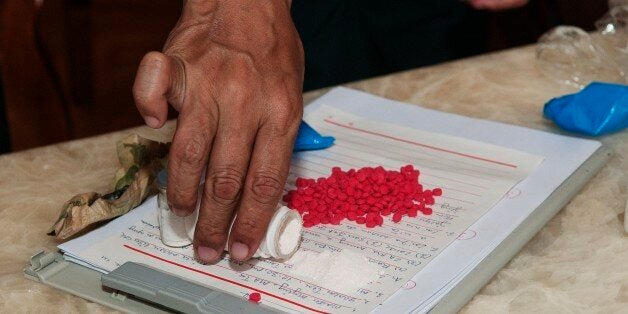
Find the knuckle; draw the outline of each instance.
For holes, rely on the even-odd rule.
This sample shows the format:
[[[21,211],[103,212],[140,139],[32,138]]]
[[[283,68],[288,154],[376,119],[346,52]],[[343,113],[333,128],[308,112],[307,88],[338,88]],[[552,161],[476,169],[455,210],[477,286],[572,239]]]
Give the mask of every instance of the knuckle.
[[[190,213],[195,209],[197,201],[197,190],[193,188],[186,187],[181,184],[177,184],[176,177],[173,176],[172,181],[169,185],[167,192],[167,197],[170,207],[174,207],[178,210],[184,211]]]
[[[230,93],[235,95],[240,94],[249,90],[250,88],[248,80],[247,73],[242,67],[236,66],[234,70],[234,76],[236,77],[230,79],[225,82],[226,91]]]
[[[302,114],[302,108],[293,106],[287,106],[277,110],[276,110],[271,119],[270,122],[272,128],[275,133],[283,135],[290,134],[297,130]]]
[[[198,219],[196,227],[196,233],[195,237],[200,241],[204,243],[210,243],[218,245],[222,242],[224,242],[226,238],[227,229],[226,225],[217,219]]]
[[[187,192],[180,189],[175,188],[171,189],[169,187],[168,192],[168,196],[167,196],[170,207],[173,207],[179,210],[186,211],[184,212],[190,213],[195,209],[196,203],[194,196]]]
[[[241,239],[243,238],[247,239],[251,239],[255,238],[259,234],[263,234],[264,228],[265,226],[261,224],[259,219],[255,219],[247,216],[240,219],[237,226],[238,232],[237,237]]]
[[[213,201],[218,204],[225,207],[231,207],[236,203],[242,189],[243,173],[233,168],[222,168],[212,172],[210,182],[211,191],[210,196]]]
[[[282,191],[282,184],[280,180],[279,181],[280,176],[279,171],[266,171],[255,173],[251,182],[249,188],[256,201],[263,204],[269,204],[276,200],[275,199],[279,197]]]
[[[183,140],[183,144],[179,145],[174,148],[173,152],[174,158],[179,160],[184,163],[195,166],[201,166],[205,160],[208,153],[208,145],[206,141],[202,136],[195,135]]]

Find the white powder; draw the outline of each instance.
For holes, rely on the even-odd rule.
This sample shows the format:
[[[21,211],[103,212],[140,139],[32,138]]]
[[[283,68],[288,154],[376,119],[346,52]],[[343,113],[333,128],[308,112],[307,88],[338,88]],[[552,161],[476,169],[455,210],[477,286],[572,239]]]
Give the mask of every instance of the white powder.
[[[282,254],[289,254],[293,252],[298,245],[301,238],[302,224],[301,219],[291,219],[281,227],[284,230],[280,230],[279,241],[279,249]]]
[[[298,250],[287,263],[292,265],[291,274],[300,277],[318,285],[337,292],[346,293],[354,292],[361,287],[365,287],[371,282],[379,279],[380,272],[378,266],[368,261],[367,258],[354,251],[348,250],[333,253],[326,251],[319,253],[311,251]]]

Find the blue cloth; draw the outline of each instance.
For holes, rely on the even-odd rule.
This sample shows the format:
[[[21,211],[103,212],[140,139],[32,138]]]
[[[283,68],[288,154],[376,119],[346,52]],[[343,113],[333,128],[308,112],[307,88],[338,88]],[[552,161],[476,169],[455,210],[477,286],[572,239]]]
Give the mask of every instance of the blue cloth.
[[[555,98],[546,103],[544,109],[544,116],[549,119],[553,120],[558,126],[565,130],[588,135],[596,136],[608,133],[616,132],[628,127],[628,86],[624,85],[597,82],[593,82],[578,93]]]
[[[306,122],[302,121],[300,125],[293,151],[315,150],[327,148],[334,144],[335,138],[328,136],[322,136],[307,124]]]

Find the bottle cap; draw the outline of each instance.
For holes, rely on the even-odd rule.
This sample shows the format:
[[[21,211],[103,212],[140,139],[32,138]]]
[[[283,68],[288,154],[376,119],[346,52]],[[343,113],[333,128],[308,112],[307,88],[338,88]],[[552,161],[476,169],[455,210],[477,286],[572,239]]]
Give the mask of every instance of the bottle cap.
[[[157,183],[160,188],[166,188],[167,186],[168,174],[166,169],[162,169],[162,170],[158,172],[157,177]]]
[[[298,249],[301,239],[303,224],[302,219],[299,213],[285,206],[281,206],[276,212],[272,218],[269,224],[265,239],[260,246],[260,249],[264,249],[264,251],[274,258],[282,260],[287,259],[293,255]]]

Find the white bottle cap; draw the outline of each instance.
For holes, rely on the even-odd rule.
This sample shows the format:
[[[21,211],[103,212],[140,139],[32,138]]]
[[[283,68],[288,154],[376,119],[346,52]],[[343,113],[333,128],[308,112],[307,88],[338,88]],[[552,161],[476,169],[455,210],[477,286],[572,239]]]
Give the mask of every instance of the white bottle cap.
[[[283,260],[292,256],[299,247],[302,233],[302,220],[300,215],[295,211],[281,205],[276,211],[271,219],[265,236],[253,257],[272,258]],[[188,245],[192,243],[199,212],[199,205],[191,215],[183,218],[177,217],[168,209],[169,219],[162,219],[164,210],[160,208],[160,228],[166,232],[162,232],[162,242],[166,245],[179,247]]]
[[[301,217],[297,212],[282,205],[275,213],[271,219],[265,236],[254,256],[258,256],[265,258],[272,257],[276,259],[288,259],[295,253],[299,246],[301,238],[303,225]]]

